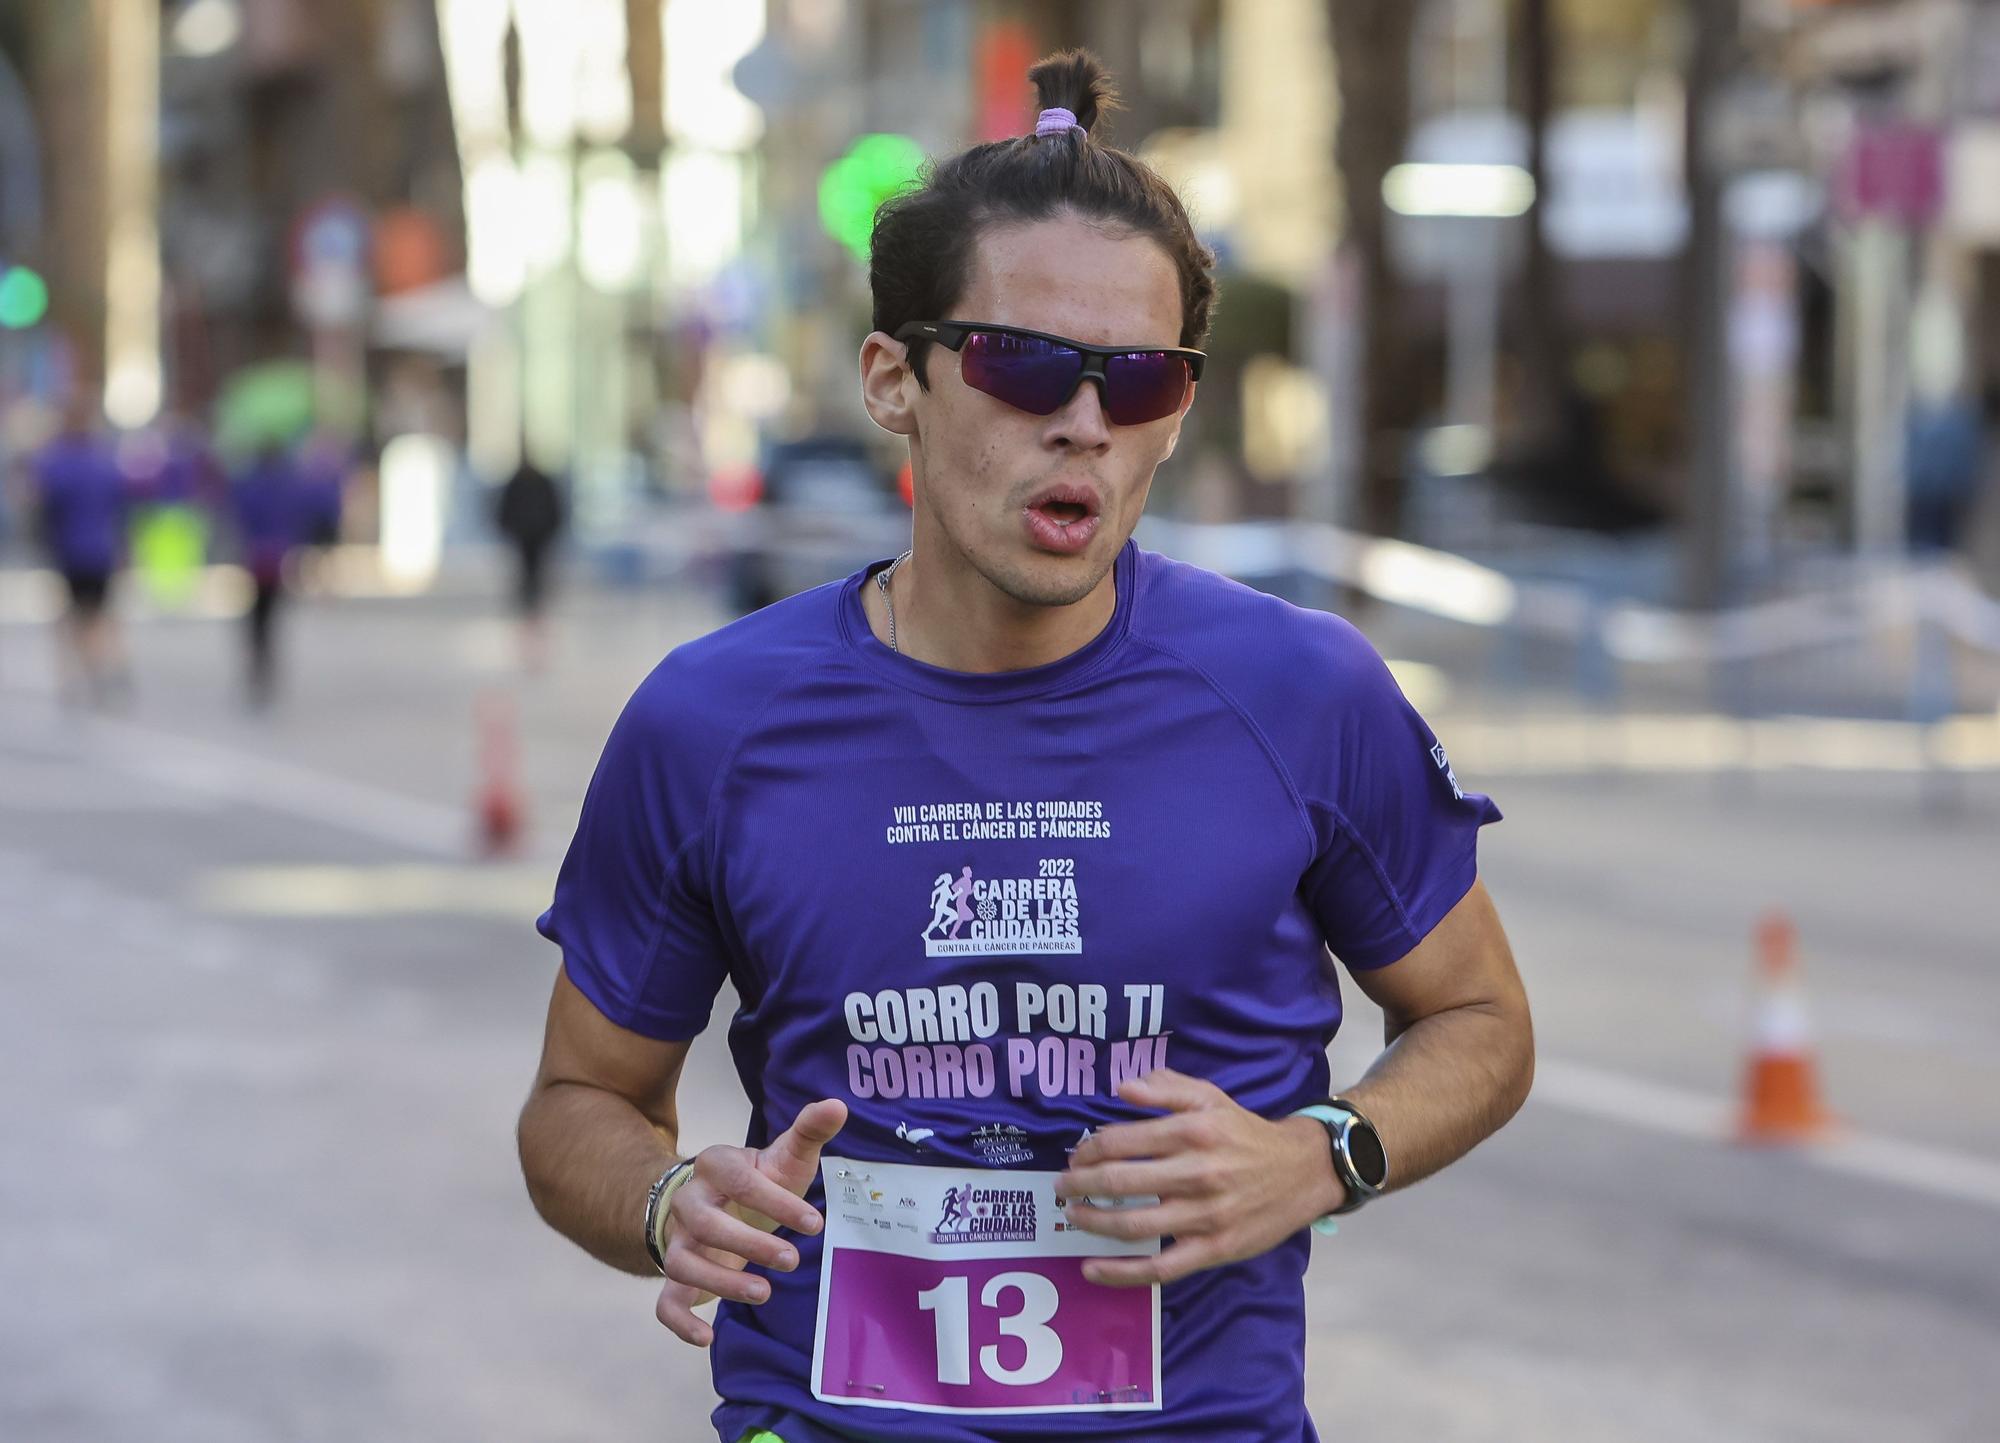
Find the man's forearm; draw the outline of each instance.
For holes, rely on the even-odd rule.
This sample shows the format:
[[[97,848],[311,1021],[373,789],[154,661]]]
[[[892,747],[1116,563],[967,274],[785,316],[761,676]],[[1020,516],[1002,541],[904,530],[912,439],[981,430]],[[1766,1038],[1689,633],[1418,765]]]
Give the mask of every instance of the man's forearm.
[[[524,1107],[518,1125],[518,1143],[528,1190],[537,1211],[551,1226],[609,1265],[634,1274],[657,1275],[642,1234],[644,1204],[649,1187],[675,1158],[675,1135],[653,1123],[628,1101],[606,1090],[574,1083],[556,1083],[538,1090]]]
[[[1407,1186],[1456,1161],[1509,1120],[1525,1100],[1533,1079],[1532,1028],[1524,1005],[1516,1009],[1494,1004],[1451,1008],[1413,1022],[1394,1039],[1359,1082],[1344,1092],[1376,1125],[1389,1158],[1391,1189]]]

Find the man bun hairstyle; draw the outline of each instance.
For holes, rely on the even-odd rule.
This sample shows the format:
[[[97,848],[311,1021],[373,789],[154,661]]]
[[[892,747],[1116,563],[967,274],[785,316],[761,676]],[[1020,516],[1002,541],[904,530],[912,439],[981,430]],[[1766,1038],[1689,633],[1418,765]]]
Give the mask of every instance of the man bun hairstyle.
[[[1028,78],[1038,92],[1038,110],[1061,108],[1075,114],[1078,128],[1087,133],[1092,129],[1101,113],[1121,109],[1116,90],[1107,71],[1088,50],[1077,49],[1049,55],[1029,69]],[[1075,137],[1075,129],[1066,134]]]
[[[1182,316],[1178,345],[1199,348],[1207,337],[1216,297],[1215,254],[1198,240],[1180,197],[1166,180],[1134,155],[1098,140],[1093,131],[1102,116],[1118,107],[1116,90],[1102,63],[1088,50],[1074,49],[1047,56],[1028,70],[1043,112],[1059,108],[1076,116],[1073,128],[1052,117],[1026,136],[979,144],[928,165],[917,181],[878,208],[871,235],[870,270],[874,329],[890,335],[912,321],[948,319],[970,284],[977,240],[990,227],[1030,224],[1069,215],[1133,236],[1149,237],[1167,253],[1178,273]],[[920,385],[928,389],[924,363],[929,341],[911,342],[912,363]]]

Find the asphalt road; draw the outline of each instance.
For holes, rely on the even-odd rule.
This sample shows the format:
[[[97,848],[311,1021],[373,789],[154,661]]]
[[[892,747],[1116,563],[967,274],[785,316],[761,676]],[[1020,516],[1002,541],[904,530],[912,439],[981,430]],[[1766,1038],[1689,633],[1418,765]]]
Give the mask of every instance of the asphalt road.
[[[702,1439],[712,1396],[704,1361],[653,1322],[649,1285],[602,1269],[537,1222],[520,1186],[511,1139],[556,958],[531,931],[597,750],[622,698],[664,649],[716,619],[685,597],[573,595],[547,675],[517,676],[506,629],[479,599],[307,604],[291,619],[290,693],[269,716],[237,706],[232,632],[215,621],[156,622],[135,633],[139,688],[128,715],[83,720],[52,708],[45,635],[0,624],[0,1439],[56,1443],[398,1439]],[[1992,1437],[2000,1324],[2000,946],[1989,910],[2000,843],[2000,776],[1961,776],[1946,810],[1909,774],[1829,770],[1513,775],[1457,748],[1460,778],[1495,793],[1509,820],[1487,833],[1484,863],[1535,1003],[1542,1063],[1536,1096],[1512,1126],[1460,1164],[1315,1244],[1308,1391],[1325,1436],[1394,1440],[1982,1440]],[[1771,907],[1797,920],[1824,1087],[1849,1127],[1838,1144],[1808,1153],[1744,1150],[1727,1139],[1749,1022],[1752,926]],[[500,864],[470,859],[476,701],[490,692],[517,704],[531,833],[524,854]],[[682,1109],[690,1142],[736,1141],[746,1114],[718,1034],[696,1044]],[[1336,1080],[1359,1073],[1380,1037],[1360,999],[1335,1049]],[[1445,741],[1492,719],[1469,692],[1435,715]]]

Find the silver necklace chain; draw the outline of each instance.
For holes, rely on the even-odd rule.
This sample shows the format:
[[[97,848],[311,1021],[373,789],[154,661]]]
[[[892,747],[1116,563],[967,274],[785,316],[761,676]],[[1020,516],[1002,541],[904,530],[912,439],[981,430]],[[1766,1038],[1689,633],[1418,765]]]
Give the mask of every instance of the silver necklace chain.
[[[889,644],[894,652],[900,653],[896,635],[896,621],[890,586],[890,581],[897,569],[912,556],[912,551],[907,550],[876,576],[876,582],[884,599],[887,610],[887,627]]]

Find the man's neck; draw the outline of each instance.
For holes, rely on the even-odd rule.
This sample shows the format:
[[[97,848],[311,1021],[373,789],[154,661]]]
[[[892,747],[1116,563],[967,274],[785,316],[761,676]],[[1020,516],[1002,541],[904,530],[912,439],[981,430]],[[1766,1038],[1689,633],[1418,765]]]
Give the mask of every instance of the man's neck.
[[[1070,606],[1031,606],[1006,595],[970,566],[955,568],[940,564],[936,553],[920,549],[898,567],[890,583],[894,608],[896,645],[902,654],[943,669],[968,673],[992,673],[1027,669],[1058,661],[1087,645],[1109,624],[1116,607],[1115,566],[1091,594]],[[877,585],[871,584],[863,591],[866,608],[876,638],[888,644],[888,609]]]

